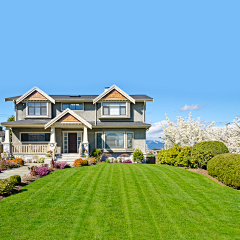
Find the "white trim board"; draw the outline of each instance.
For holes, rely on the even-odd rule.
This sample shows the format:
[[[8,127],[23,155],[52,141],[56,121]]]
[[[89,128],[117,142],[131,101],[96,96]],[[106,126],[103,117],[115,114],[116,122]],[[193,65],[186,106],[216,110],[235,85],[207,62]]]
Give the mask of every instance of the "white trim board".
[[[55,100],[48,95],[40,89],[39,88],[35,86],[36,87],[34,87],[20,97],[16,100],[17,105],[18,104],[26,98],[35,91],[39,92],[41,94],[51,102],[54,104],[55,104]]]
[[[93,100],[93,104],[94,104],[100,100],[109,93],[113,90],[115,90],[122,94],[125,97],[131,102],[135,104],[135,99],[134,99],[131,97],[126,93],[115,85],[112,86],[97,97]]]
[[[65,115],[69,113],[70,114],[77,119],[86,126],[91,129],[92,129],[92,125],[84,119],[74,112],[68,108],[65,110],[60,114],[46,124],[45,124],[44,128],[45,126],[45,130],[46,129],[55,123]]]

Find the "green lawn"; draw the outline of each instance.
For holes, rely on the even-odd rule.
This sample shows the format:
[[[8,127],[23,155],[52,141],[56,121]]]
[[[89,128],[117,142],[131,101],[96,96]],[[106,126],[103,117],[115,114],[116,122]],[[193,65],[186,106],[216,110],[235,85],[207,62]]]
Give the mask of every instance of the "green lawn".
[[[221,186],[204,176],[182,169],[164,165],[124,164],[100,164],[95,166],[59,170],[23,188],[24,191],[9,197],[0,202],[0,239],[103,239],[226,239],[240,239],[240,192],[230,188]]]

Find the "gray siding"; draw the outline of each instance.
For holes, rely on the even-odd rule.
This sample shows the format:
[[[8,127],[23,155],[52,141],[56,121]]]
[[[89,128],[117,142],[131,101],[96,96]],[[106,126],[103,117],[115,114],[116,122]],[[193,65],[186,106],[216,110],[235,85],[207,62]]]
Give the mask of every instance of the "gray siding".
[[[134,104],[130,103],[126,103],[128,104],[127,109],[127,118],[110,118],[102,119],[101,110],[101,104],[97,102],[97,121],[123,121],[140,122],[144,122],[144,103],[142,102],[138,102]],[[87,121],[91,122],[95,121],[96,115],[95,109],[95,105],[90,102],[86,102],[83,106],[84,106],[84,110],[72,110],[82,117]],[[45,118],[46,120],[46,117],[38,116],[30,117],[32,116],[26,116],[27,109],[26,104],[27,103],[19,103],[16,107],[16,120],[21,120],[33,118],[40,118],[38,119]],[[53,118],[59,115],[62,111],[62,107],[61,103],[51,104],[53,103],[48,102],[48,114],[47,118]]]
[[[16,114],[16,119],[17,121],[20,120],[28,119],[33,118],[39,118],[39,119],[43,118],[47,119],[46,118],[52,118],[52,103],[48,102],[47,103],[47,107],[48,111],[47,113],[47,117],[46,116],[42,117],[43,116],[27,116],[27,104],[25,103],[21,103],[17,104],[15,108]]]
[[[22,144],[20,140],[21,136],[20,138],[20,133],[23,132],[28,132],[26,133],[35,132],[40,132],[38,133],[46,132],[50,133],[50,130],[48,129],[44,130],[46,129],[38,128],[12,128],[12,143],[15,144]],[[34,142],[34,144],[38,144],[37,142]],[[41,142],[42,143],[38,143],[41,144],[46,144]],[[26,144],[31,144],[30,142]],[[48,142],[45,143],[48,144]]]

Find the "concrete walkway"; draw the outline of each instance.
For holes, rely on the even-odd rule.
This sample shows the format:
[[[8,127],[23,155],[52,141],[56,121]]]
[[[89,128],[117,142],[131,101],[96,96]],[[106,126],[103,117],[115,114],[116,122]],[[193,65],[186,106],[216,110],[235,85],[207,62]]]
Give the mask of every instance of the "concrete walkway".
[[[29,174],[30,170],[29,172],[28,167],[35,166],[40,166],[43,164],[39,163],[26,163],[23,167],[15,168],[9,170],[5,170],[0,173],[0,179],[4,179],[9,177],[13,175],[18,175],[23,176],[25,174]]]

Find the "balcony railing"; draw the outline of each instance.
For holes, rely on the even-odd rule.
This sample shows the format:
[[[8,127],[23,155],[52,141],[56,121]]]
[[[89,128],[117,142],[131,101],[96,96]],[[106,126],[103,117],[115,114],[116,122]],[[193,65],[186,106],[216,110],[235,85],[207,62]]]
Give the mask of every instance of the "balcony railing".
[[[30,144],[26,145],[14,145],[16,144],[12,145],[12,153],[15,154],[45,154],[48,150],[48,145],[34,145]]]

